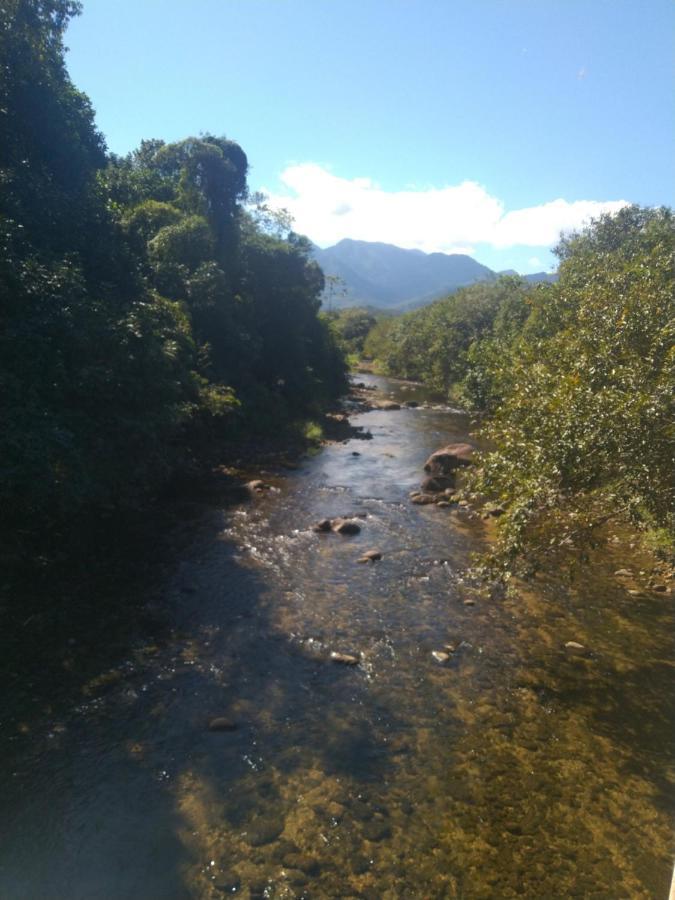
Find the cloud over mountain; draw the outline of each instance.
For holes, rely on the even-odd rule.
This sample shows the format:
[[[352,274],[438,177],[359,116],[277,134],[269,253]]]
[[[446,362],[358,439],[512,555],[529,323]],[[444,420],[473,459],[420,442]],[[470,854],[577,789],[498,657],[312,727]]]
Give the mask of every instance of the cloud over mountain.
[[[590,219],[606,212],[615,212],[629,203],[624,200],[605,201],[556,199],[537,206],[507,211],[503,202],[476,181],[464,181],[459,184],[441,187],[411,188],[399,191],[386,191],[369,178],[343,179],[314,162],[288,166],[279,176],[285,189],[278,193],[269,192],[272,206],[286,208],[294,217],[296,230],[307,235],[317,244],[327,246],[345,238],[391,243],[400,247],[420,249],[426,252],[472,253],[474,244],[487,244],[499,249],[518,246],[550,247],[556,243],[561,232],[579,228]]]

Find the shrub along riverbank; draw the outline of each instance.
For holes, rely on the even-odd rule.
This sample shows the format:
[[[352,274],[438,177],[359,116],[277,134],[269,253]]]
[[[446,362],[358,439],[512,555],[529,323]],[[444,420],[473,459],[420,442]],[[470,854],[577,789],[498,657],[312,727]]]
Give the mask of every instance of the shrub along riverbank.
[[[177,472],[193,470],[220,442],[302,429],[346,388],[344,357],[326,321],[319,314],[323,273],[309,258],[310,245],[247,191],[248,158],[236,142],[209,134],[170,144],[152,139],[124,159],[107,153],[87,97],[72,85],[64,63],[63,32],[79,5],[68,0],[11,0],[0,9],[0,91],[4,124],[0,145],[1,213],[0,288],[3,315],[0,336],[0,380],[3,426],[0,436],[0,504],[2,508],[2,553],[5,559],[29,558],[44,545],[45,534],[66,541],[112,510],[141,505]]]
[[[610,520],[623,517],[641,529],[655,548],[672,556],[675,536],[674,440],[675,352],[675,223],[670,209],[644,209],[633,206],[591,223],[585,230],[562,240],[556,251],[560,261],[559,282],[531,287],[513,276],[466,288],[430,306],[400,318],[380,321],[365,339],[364,351],[387,374],[418,380],[467,407],[485,412],[481,434],[491,451],[483,453],[468,489],[506,502],[508,512],[500,518],[498,556],[502,569],[537,568],[557,549],[585,544]]]

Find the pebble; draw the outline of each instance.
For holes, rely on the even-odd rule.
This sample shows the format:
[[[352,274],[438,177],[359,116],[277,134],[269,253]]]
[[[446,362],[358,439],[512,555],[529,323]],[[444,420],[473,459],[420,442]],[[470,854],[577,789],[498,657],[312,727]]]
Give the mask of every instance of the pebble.
[[[631,577],[633,576],[633,572],[627,569],[619,569],[614,572],[614,575],[620,577]]]
[[[214,717],[208,721],[208,730],[213,732],[226,731],[233,731],[237,729],[237,724],[228,718],[222,717]]]
[[[372,549],[365,552],[362,557],[363,559],[370,560],[374,561],[381,560],[382,556],[382,552],[376,549]]]
[[[586,649],[584,645],[578,642],[574,641],[569,641],[565,643],[565,649],[573,653],[585,652]]]
[[[435,661],[439,663],[443,663],[447,662],[450,658],[450,654],[448,652],[435,650],[431,654]]]
[[[343,521],[339,520],[337,524],[334,524],[333,529],[336,533],[343,535],[353,535],[358,534],[361,530],[361,526],[352,521]]]
[[[355,666],[359,664],[360,660],[358,656],[332,651],[330,655],[331,661],[341,664],[351,666]]]
[[[312,526],[314,531],[322,533],[330,532],[332,528],[332,524],[330,519],[325,518],[321,520]]]

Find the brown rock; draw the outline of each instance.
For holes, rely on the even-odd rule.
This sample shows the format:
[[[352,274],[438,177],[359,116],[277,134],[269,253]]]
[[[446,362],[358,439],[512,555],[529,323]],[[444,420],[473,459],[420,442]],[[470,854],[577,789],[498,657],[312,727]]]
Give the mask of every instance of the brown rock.
[[[237,724],[231,720],[224,717],[214,717],[208,721],[208,730],[213,732],[228,731],[233,731],[237,729]]]
[[[330,532],[332,528],[332,523],[330,519],[325,518],[314,524],[312,527],[314,531],[322,533]]]
[[[353,535],[358,534],[361,530],[361,526],[355,522],[348,520],[337,519],[333,524],[333,531],[342,535]]]
[[[425,471],[433,475],[446,475],[459,468],[470,465],[473,461],[474,448],[470,445],[466,443],[457,443],[448,445],[434,452],[428,459],[424,467]]]
[[[436,497],[434,494],[424,493],[419,493],[412,497],[411,498],[411,503],[418,505],[425,505],[434,504],[436,501]]]
[[[385,400],[383,401],[377,401],[373,403],[374,408],[383,411],[389,411],[400,410],[401,408],[400,404],[394,401]]]
[[[376,549],[372,549],[367,551],[363,554],[363,558],[375,561],[382,559],[382,552]]]
[[[349,654],[341,653],[333,650],[330,655],[331,662],[332,661],[343,665],[354,666],[358,665],[360,661],[359,657]]]
[[[453,489],[455,486],[455,481],[454,476],[440,475],[426,477],[421,485],[421,492],[436,493],[440,493],[448,489]]]

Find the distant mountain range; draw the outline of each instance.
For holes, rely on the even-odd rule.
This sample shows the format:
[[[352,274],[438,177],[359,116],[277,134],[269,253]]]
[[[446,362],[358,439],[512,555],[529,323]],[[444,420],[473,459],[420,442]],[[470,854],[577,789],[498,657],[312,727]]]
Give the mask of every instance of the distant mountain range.
[[[336,276],[342,281],[327,287],[323,304],[338,308],[362,305],[401,311],[425,305],[462,287],[482,281],[493,281],[501,274],[518,274],[512,271],[497,273],[465,254],[425,253],[419,250],[404,249],[390,244],[345,239],[325,250],[314,246],[313,255],[327,276]],[[523,276],[526,280],[532,282],[557,280],[557,275],[542,273]]]

